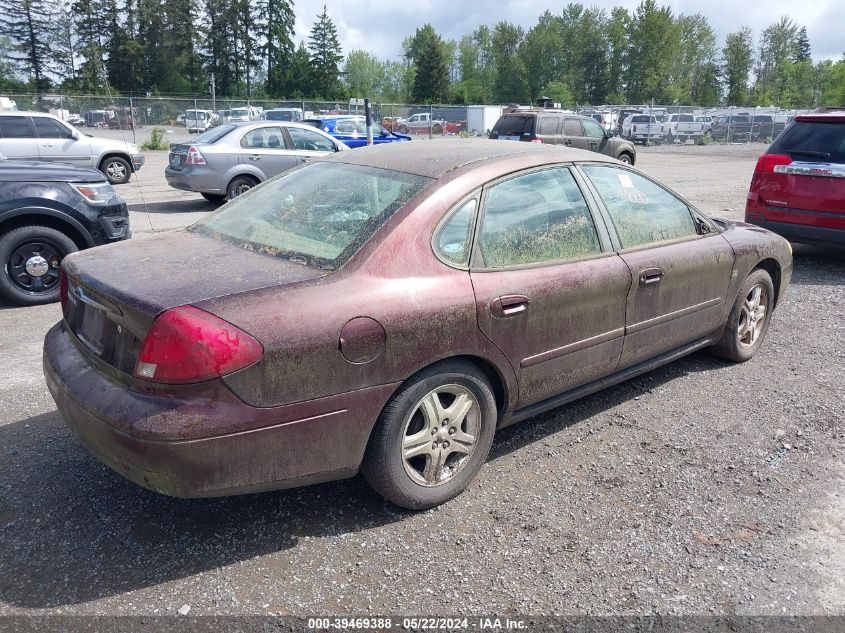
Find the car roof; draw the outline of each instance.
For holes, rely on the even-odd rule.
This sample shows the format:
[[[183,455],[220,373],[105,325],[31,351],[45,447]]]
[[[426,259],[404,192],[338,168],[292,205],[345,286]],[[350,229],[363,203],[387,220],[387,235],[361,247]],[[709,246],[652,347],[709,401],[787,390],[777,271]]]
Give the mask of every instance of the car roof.
[[[836,122],[838,123],[845,122],[845,109],[841,110],[834,110],[808,113],[796,115],[794,120],[801,122]]]
[[[358,150],[336,154],[327,159],[345,163],[400,171],[431,178],[437,178],[451,171],[474,163],[485,162],[490,163],[521,156],[548,157],[548,163],[583,161],[616,163],[613,159],[594,152],[557,146],[523,142],[473,139],[438,139],[434,140],[422,140],[410,143],[386,143]]]
[[[56,115],[49,113],[45,112],[33,111],[0,111],[0,116],[46,116],[59,119]]]

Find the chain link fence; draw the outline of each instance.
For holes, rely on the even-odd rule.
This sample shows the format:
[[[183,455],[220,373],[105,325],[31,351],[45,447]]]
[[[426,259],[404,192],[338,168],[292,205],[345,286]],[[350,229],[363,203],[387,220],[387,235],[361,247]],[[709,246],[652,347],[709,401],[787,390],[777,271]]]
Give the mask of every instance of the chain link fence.
[[[299,120],[330,114],[363,114],[363,107],[352,101],[271,100],[234,98],[77,95],[52,94],[12,94],[0,96],[0,109],[11,109],[49,112],[79,127],[118,130],[121,136],[139,144],[149,139],[152,128],[163,127],[172,141],[180,141],[230,119],[284,118],[288,120]],[[772,142],[798,112],[773,108],[718,107],[650,104],[630,105],[609,104],[594,106],[577,104],[567,110],[594,118],[610,133],[648,145],[666,143],[735,143]],[[449,136],[486,137],[501,114],[525,107],[510,105],[440,105],[372,103],[374,119],[387,130],[422,138]],[[189,117],[189,127],[185,127],[186,115],[195,111],[204,113]],[[192,123],[201,118],[204,122],[199,124]]]

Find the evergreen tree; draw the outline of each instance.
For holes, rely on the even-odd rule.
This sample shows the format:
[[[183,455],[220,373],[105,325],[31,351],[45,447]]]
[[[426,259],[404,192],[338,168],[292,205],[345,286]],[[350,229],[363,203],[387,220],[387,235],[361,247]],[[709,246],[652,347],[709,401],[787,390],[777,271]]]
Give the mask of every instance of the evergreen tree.
[[[308,45],[313,76],[312,90],[315,95],[327,99],[333,99],[338,97],[341,91],[339,82],[340,64],[343,59],[335,25],[328,16],[325,4],[323,10],[319,16],[310,33]]]
[[[295,17],[292,4],[289,0],[258,0],[257,11],[262,36],[265,42],[263,48],[265,58],[267,81],[266,89],[268,94],[275,97],[283,97],[290,96],[295,90],[292,84],[292,66],[295,51],[293,41]]]
[[[77,40],[80,55],[82,60],[79,70],[78,84],[80,89],[86,92],[99,93],[107,88],[107,80],[103,57],[104,53],[104,31],[102,27],[108,20],[101,0],[76,0],[71,7],[76,18]]]
[[[432,103],[445,101],[449,80],[449,70],[444,54],[443,43],[438,35],[423,39],[417,51],[418,56],[415,61],[416,71],[411,96],[413,101],[417,103]]]
[[[49,73],[54,59],[50,44],[53,38],[49,11],[43,0],[0,0],[0,25],[3,35],[9,37],[12,43],[10,57],[18,62],[21,68],[34,79],[34,88],[40,92],[48,89],[50,85]]]
[[[77,77],[76,53],[78,48],[76,29],[71,4],[66,0],[55,9],[52,18],[53,22],[52,45],[53,55],[56,63],[55,71],[59,78],[67,85],[74,88]]]
[[[797,34],[796,43],[795,62],[798,63],[808,61],[811,59],[811,47],[807,33],[806,26],[801,26]]]

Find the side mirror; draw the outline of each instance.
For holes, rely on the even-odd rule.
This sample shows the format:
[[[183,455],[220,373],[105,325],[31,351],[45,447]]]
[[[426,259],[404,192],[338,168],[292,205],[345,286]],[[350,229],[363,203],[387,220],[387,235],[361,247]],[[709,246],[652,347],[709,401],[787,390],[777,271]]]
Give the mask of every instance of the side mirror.
[[[80,138],[80,133],[76,130],[72,130],[71,133],[71,138],[75,140],[79,140]]]

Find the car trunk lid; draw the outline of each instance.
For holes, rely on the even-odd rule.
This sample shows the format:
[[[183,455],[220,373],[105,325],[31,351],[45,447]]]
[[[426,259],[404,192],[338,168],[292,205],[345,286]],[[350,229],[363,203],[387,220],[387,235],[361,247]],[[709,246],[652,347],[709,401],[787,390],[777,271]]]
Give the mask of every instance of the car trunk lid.
[[[232,244],[187,231],[178,231],[162,236],[138,239],[85,251],[65,258],[63,265],[68,283],[65,320],[69,329],[89,353],[106,364],[128,374],[132,373],[143,340],[157,315],[170,308],[243,292],[315,279],[330,272],[250,251]]]

